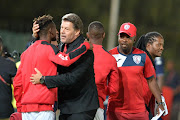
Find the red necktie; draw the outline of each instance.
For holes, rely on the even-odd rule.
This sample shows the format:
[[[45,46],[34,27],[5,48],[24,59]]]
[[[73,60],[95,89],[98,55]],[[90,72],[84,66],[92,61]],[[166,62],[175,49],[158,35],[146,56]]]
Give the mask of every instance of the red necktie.
[[[66,53],[67,49],[67,44],[65,44],[64,51],[62,52]]]

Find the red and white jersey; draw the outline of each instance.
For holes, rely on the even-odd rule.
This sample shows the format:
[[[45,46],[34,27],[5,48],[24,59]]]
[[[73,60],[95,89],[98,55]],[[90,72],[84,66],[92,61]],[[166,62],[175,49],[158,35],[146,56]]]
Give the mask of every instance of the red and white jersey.
[[[93,44],[94,60],[94,64],[95,80],[97,88],[99,101],[100,107],[100,108],[104,109],[103,101],[104,102],[106,98],[106,95],[112,95],[118,92],[119,86],[119,75],[116,61],[111,54],[107,52],[107,51],[103,49],[102,45],[99,45]]]
[[[119,91],[118,95],[109,97],[108,108],[109,111],[113,111],[125,113],[135,113],[142,112],[146,110],[145,105],[143,93],[143,81],[145,78],[148,79],[153,77],[155,72],[151,61],[147,54],[143,51],[139,49],[135,48],[133,48],[131,53],[127,55],[125,55],[119,52],[119,47],[115,47],[115,48],[109,51],[114,57],[116,59],[118,68],[119,70],[120,81],[119,84]]]
[[[34,68],[36,68],[41,71],[42,75],[47,76],[52,76],[57,74],[57,64],[65,66],[68,66],[72,64],[84,54],[90,47],[89,43],[85,42],[79,47],[70,53],[66,54],[61,52],[59,52],[58,48],[48,42],[49,41],[43,40],[37,40],[34,44],[30,46],[27,50],[22,53],[21,58],[21,63],[19,67],[13,82],[14,90],[14,96],[16,100],[17,110],[19,112],[27,112],[40,111],[44,111],[53,110],[52,106],[57,99],[56,96],[57,98],[56,92],[57,94],[57,88],[48,89],[44,84],[37,84],[35,85],[30,82],[30,78],[32,74],[36,74]]]

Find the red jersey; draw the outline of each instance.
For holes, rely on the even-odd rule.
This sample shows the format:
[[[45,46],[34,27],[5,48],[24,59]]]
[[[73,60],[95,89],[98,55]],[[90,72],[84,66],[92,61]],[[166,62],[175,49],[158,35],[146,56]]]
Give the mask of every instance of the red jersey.
[[[133,48],[131,53],[127,55],[125,55],[119,52],[119,47],[115,47],[115,48],[109,51],[114,57],[116,59],[118,68],[119,70],[120,81],[119,86],[119,92],[117,96],[111,96],[109,97],[108,108],[109,111],[113,111],[125,113],[135,113],[142,112],[146,111],[144,99],[143,88],[143,81],[144,79],[148,79],[154,76],[154,69],[152,63],[150,59],[145,52],[139,49],[135,48]]]
[[[60,52],[59,51],[55,46],[49,43],[45,40],[38,40],[25,51],[22,53],[21,58],[21,63],[19,67],[13,83],[14,89],[14,96],[16,100],[17,104],[17,111],[20,112],[27,112],[40,111],[53,110],[52,106],[57,98],[56,99],[57,90],[56,88],[48,89],[45,85],[41,84],[37,84],[35,85],[30,82],[30,80],[31,74],[35,74],[36,73],[34,69],[35,68],[36,68],[41,71],[42,75],[47,76],[57,75],[57,66],[55,63],[62,65],[67,66],[71,65],[74,62],[83,54],[90,48],[89,43],[85,42],[80,46],[78,50],[71,53],[67,54]],[[79,52],[79,49],[83,49],[83,51]]]
[[[119,88],[119,84],[118,86],[119,80],[119,75],[117,66],[116,61],[112,55],[103,49],[102,45],[99,45],[93,44],[94,60],[94,64],[95,80],[97,88],[99,101],[100,107],[100,108],[104,109],[103,101],[104,102],[106,98],[106,95],[111,95],[117,92]]]

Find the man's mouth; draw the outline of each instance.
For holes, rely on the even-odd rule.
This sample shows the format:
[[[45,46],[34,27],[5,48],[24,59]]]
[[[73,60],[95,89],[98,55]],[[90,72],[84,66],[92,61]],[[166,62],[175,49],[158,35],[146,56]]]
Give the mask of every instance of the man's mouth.
[[[65,39],[67,37],[62,35],[61,38],[61,39]]]

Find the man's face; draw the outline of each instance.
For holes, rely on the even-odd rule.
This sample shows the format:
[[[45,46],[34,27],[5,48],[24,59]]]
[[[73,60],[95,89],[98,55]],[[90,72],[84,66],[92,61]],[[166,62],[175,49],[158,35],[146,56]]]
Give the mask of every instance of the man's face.
[[[67,44],[73,42],[79,35],[79,31],[74,29],[73,23],[68,21],[64,21],[64,19],[61,24],[60,31],[60,39],[62,43],[66,43]]]
[[[150,51],[149,52],[155,57],[160,57],[161,56],[164,49],[163,47],[164,45],[164,39],[160,37],[156,37],[155,39],[157,40],[155,41],[151,44],[149,48],[150,48]]]
[[[59,39],[59,33],[57,29],[56,30],[56,41],[60,40]]]
[[[135,42],[135,37],[131,37],[125,33],[121,33],[119,36],[118,43],[119,41],[119,47],[120,51],[121,51],[125,54],[129,54],[131,51],[133,46],[134,40]]]

